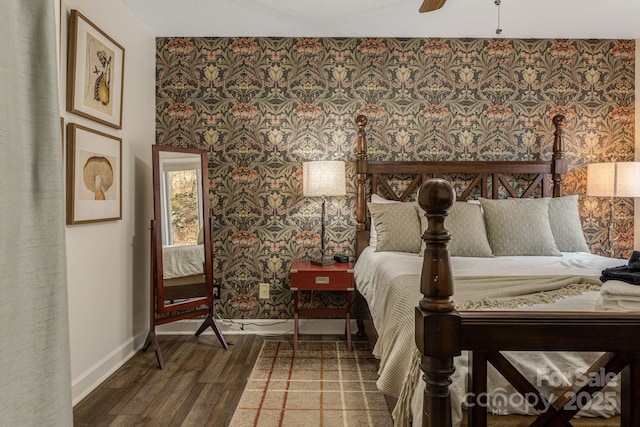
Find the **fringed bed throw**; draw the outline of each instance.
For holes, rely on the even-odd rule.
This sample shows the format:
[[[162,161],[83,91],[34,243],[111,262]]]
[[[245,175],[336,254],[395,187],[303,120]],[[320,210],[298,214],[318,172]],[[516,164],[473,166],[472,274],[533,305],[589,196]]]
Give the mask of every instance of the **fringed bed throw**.
[[[410,403],[420,373],[419,364],[421,356],[415,345],[414,310],[422,296],[419,291],[419,275],[402,275],[392,280],[385,308],[384,324],[374,351],[375,355],[380,358],[380,376],[377,382],[378,388],[386,394],[399,398],[393,414],[395,426],[405,427],[410,425],[412,417]],[[491,276],[489,277],[458,277],[454,279],[455,293],[454,300],[459,302],[456,308],[460,310],[499,309],[509,309],[543,303],[551,303],[562,298],[600,289],[601,283],[597,277],[575,276]]]

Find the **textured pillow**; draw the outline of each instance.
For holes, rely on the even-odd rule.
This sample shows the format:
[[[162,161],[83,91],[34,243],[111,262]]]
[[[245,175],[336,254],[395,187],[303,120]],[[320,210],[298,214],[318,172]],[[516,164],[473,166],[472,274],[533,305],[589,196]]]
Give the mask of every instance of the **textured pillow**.
[[[449,252],[451,256],[480,257],[492,257],[493,254],[487,238],[484,220],[481,206],[477,203],[455,202],[448,215],[445,220],[445,226],[451,235],[451,239],[449,243]],[[424,212],[417,204],[416,207],[420,216],[422,231],[424,232],[428,225]],[[420,254],[423,255],[427,245],[423,241]]]
[[[494,255],[499,256],[560,256],[561,254],[556,245],[549,221],[549,198],[533,199],[515,199],[493,200],[480,198],[480,202],[483,208],[488,240]]]
[[[559,251],[564,252],[590,252],[589,248],[586,243],[578,210],[578,195],[570,195],[561,197],[549,198],[549,221],[556,245]]]
[[[369,203],[368,206],[372,221],[375,225],[377,235],[376,252],[391,251],[417,253],[420,251],[421,243],[421,232],[420,220],[417,212],[415,208],[416,203]]]
[[[372,218],[370,228],[370,234],[369,245],[375,247],[377,246],[377,232],[374,222]],[[397,201],[385,199],[377,194],[371,194],[371,203],[402,203]]]

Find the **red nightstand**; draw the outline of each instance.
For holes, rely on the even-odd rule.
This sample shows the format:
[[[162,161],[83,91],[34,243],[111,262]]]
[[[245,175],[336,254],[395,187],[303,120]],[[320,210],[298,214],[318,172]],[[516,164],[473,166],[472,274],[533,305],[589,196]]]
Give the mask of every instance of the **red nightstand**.
[[[312,265],[309,261],[294,261],[290,271],[291,284],[290,288],[293,293],[294,313],[294,351],[297,351],[297,345],[299,328],[298,324],[299,316],[321,316],[342,315],[346,316],[346,331],[348,350],[352,349],[351,340],[350,313],[354,288],[353,264],[349,263],[338,263],[327,266]],[[299,308],[299,291],[344,291],[346,295],[346,307],[329,309],[330,308],[309,309]]]

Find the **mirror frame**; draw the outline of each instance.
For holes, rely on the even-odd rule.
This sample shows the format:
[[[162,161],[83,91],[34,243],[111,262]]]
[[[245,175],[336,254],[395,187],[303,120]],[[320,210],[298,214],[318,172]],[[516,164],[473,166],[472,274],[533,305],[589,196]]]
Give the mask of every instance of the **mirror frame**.
[[[151,255],[156,261],[151,263],[156,267],[153,272],[156,313],[164,315],[159,323],[186,318],[209,313],[209,308],[184,312],[187,309],[205,305],[209,307],[213,306],[213,257],[211,239],[211,224],[209,206],[208,151],[199,149],[176,147],[154,144],[152,147],[154,210],[155,223],[153,227],[154,251]],[[194,298],[184,302],[169,305],[165,305],[164,294],[164,286],[162,240],[163,219],[162,214],[160,179],[160,156],[161,152],[186,153],[200,156],[202,183],[201,181],[202,195],[202,213],[204,232],[204,272],[206,284],[206,296]],[[177,311],[181,313],[172,315],[171,314]]]

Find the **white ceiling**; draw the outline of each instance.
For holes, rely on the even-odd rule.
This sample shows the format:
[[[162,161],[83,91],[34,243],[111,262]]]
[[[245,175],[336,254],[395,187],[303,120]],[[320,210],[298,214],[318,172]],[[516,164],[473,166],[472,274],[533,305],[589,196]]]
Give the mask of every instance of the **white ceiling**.
[[[493,0],[449,0],[438,12],[418,13],[422,0],[123,0],[155,36],[281,36],[304,37],[475,37],[480,38],[495,37],[498,24],[498,9]],[[640,38],[640,0],[502,0],[500,15],[501,38]]]

